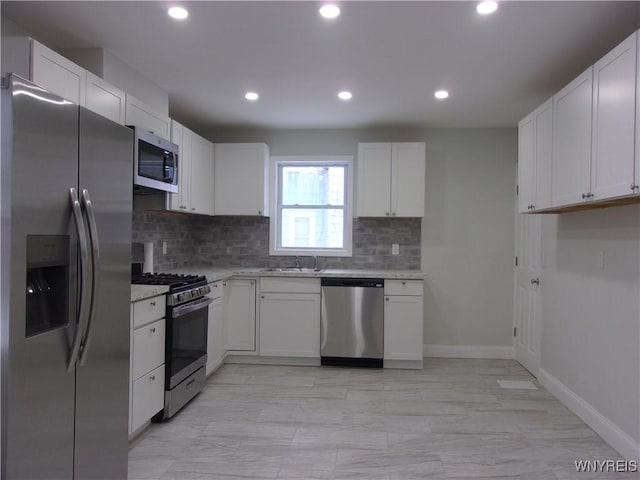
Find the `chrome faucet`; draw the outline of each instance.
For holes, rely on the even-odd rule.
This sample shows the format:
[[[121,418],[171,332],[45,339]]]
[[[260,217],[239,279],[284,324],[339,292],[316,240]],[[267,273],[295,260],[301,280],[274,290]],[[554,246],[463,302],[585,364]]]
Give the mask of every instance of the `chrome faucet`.
[[[314,262],[314,271],[319,271],[318,264],[318,258],[317,256],[313,256]]]
[[[299,260],[299,257],[297,256],[295,256],[295,268],[301,268]]]

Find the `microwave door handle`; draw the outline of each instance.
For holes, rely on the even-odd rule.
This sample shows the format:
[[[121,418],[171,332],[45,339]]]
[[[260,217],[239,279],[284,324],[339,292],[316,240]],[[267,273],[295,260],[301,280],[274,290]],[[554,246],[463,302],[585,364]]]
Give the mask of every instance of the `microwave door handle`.
[[[97,308],[98,290],[100,270],[100,253],[97,226],[93,207],[88,190],[83,188],[82,195],[82,205],[86,214],[91,246],[91,264],[92,268],[91,275],[91,301],[89,311],[87,326],[82,342],[82,347],[80,357],[80,366],[84,366],[86,362],[91,341]]]
[[[80,251],[80,280],[78,284],[80,289],[77,323],[68,361],[67,372],[71,373],[74,369],[80,349],[82,334],[88,313],[87,310],[87,295],[88,291],[87,284],[89,276],[88,270],[89,264],[87,241],[87,237],[81,211],[81,207],[76,188],[71,187],[69,191],[71,203],[71,207],[77,234]]]

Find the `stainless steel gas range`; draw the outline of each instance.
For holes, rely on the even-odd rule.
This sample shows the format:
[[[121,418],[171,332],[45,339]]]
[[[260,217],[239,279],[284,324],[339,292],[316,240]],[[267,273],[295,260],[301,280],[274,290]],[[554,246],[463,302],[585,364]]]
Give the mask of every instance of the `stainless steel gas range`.
[[[206,378],[205,371],[207,354],[208,305],[213,301],[206,295],[211,291],[205,276],[169,274],[133,274],[132,284],[165,285],[169,287],[166,304],[165,379],[165,409],[153,418],[157,420],[170,418],[202,390]]]

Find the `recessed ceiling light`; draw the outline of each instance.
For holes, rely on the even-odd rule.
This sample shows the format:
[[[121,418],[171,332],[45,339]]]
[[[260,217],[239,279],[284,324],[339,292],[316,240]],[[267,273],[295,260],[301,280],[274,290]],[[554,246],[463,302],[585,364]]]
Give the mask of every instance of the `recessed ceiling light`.
[[[444,99],[448,98],[449,94],[448,91],[444,90],[439,90],[434,93],[435,98],[440,99]]]
[[[483,14],[484,15],[492,13],[496,11],[498,7],[498,6],[497,2],[493,1],[483,1],[478,4],[477,3],[476,9],[479,14]]]
[[[245,99],[252,101],[258,100],[259,96],[257,93],[253,92],[247,92],[245,95]]]
[[[168,13],[172,18],[181,20],[187,18],[189,14],[187,10],[185,8],[176,6],[174,7],[169,8]]]
[[[347,91],[342,91],[338,93],[338,97],[342,100],[349,100],[353,97],[352,96],[351,92]]]
[[[320,15],[325,18],[328,19],[332,19],[338,17],[340,14],[340,8],[337,6],[333,4],[327,4],[322,6],[319,10]]]

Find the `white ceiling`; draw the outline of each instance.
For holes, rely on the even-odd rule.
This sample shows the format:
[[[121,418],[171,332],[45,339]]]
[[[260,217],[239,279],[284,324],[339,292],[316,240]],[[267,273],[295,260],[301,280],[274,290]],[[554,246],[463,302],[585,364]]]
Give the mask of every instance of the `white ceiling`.
[[[482,17],[475,12],[475,2],[458,1],[440,2],[339,2],[343,14],[331,22],[318,17],[319,1],[260,2],[11,2],[1,1],[2,14],[32,33],[42,42],[62,48],[104,47],[169,93],[171,115],[182,122],[201,127],[230,126],[277,128],[350,128],[384,126],[471,127],[511,126],[639,26],[639,2],[541,2],[503,1],[495,14]],[[179,3],[189,8],[190,18],[179,23],[165,14],[168,5]],[[355,97],[346,103],[335,98],[338,90],[350,89]],[[432,92],[445,87],[451,95],[447,101],[435,101]],[[242,98],[246,90],[256,90],[262,97],[251,104]]]

